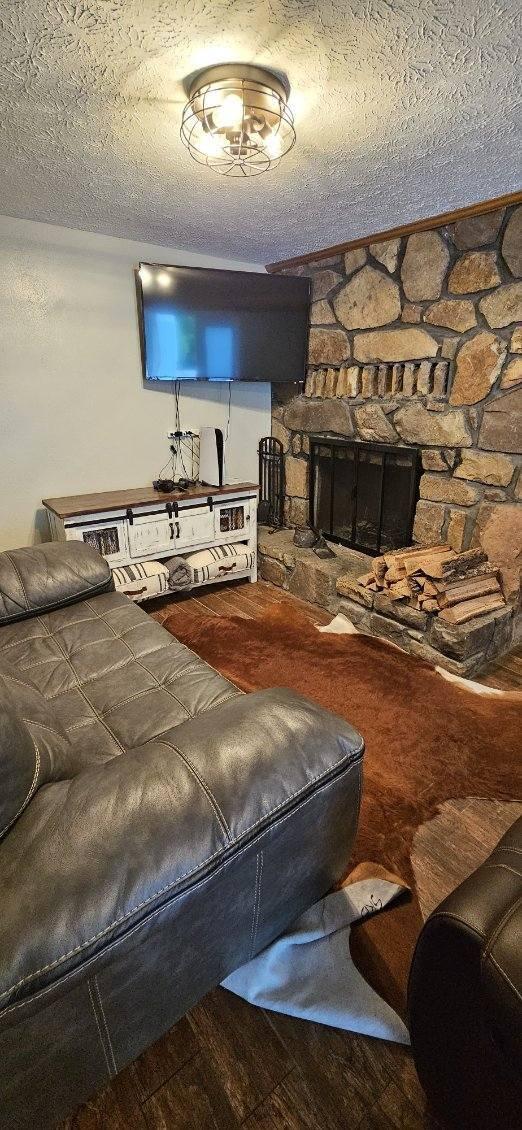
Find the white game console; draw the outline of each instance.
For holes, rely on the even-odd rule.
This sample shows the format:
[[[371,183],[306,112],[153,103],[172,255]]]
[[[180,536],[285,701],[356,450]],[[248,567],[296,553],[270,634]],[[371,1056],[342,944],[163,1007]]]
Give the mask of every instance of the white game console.
[[[226,481],[226,473],[223,432],[220,428],[202,427],[200,431],[199,472],[199,480],[205,485],[216,487],[221,487]]]

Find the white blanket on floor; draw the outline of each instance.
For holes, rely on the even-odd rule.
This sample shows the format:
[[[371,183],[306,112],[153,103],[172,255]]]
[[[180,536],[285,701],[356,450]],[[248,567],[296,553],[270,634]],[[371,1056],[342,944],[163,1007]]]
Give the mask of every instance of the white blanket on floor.
[[[398,884],[376,878],[361,880],[329,894],[297,919],[285,933],[250,961],[238,969],[223,982],[223,986],[244,998],[254,1005],[347,1030],[405,1044],[410,1043],[407,1028],[397,1014],[366,982],[352,961],[349,945],[351,924],[380,910],[398,897],[405,889]]]

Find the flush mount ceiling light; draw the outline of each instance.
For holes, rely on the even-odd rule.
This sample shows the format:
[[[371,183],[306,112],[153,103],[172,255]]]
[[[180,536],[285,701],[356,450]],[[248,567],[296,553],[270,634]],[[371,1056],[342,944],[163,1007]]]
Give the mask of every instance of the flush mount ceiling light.
[[[267,69],[247,64],[224,64],[206,68],[191,79],[188,91],[189,99],[183,111],[181,130],[181,138],[195,160],[226,176],[251,177],[275,167],[294,144],[296,139],[292,114],[288,107],[289,85],[287,80]]]

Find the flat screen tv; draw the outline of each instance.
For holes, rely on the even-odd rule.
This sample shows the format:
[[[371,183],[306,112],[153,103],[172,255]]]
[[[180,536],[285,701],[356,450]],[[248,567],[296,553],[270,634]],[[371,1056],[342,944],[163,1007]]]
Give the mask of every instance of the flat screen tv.
[[[142,263],[135,272],[139,314],[143,377],[148,382],[188,380],[232,381],[300,382],[304,380],[308,341],[310,280],[306,278],[247,272]]]

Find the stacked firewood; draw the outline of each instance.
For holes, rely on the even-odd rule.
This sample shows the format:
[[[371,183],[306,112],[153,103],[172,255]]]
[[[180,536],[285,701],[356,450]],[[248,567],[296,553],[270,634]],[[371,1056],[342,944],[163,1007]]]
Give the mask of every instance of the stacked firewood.
[[[372,571],[358,578],[358,585],[374,592],[381,592],[392,601],[407,601],[409,605],[422,611],[438,615],[449,624],[460,624],[504,606],[505,602],[497,572],[488,561],[487,555],[480,547],[457,553],[445,543],[428,546],[417,546],[385,553],[374,559]]]

